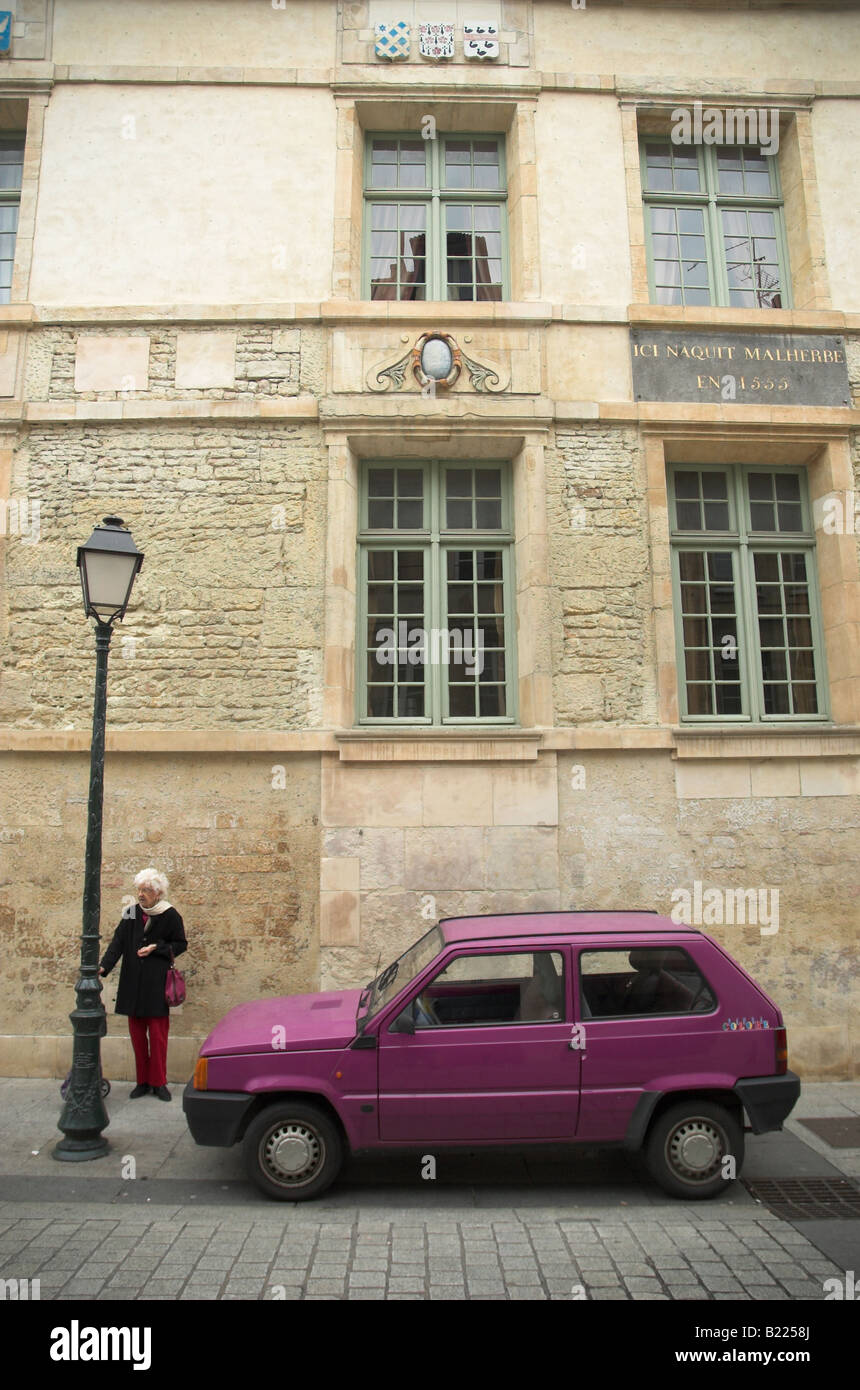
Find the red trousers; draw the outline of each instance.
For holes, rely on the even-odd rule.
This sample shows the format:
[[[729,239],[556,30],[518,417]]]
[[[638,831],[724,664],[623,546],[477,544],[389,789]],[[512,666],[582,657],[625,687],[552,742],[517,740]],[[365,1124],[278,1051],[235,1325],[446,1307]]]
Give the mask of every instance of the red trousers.
[[[155,1087],[166,1085],[166,1062],[170,1017],[166,1015],[161,1017],[128,1017],[128,1025],[135,1056],[137,1082]]]

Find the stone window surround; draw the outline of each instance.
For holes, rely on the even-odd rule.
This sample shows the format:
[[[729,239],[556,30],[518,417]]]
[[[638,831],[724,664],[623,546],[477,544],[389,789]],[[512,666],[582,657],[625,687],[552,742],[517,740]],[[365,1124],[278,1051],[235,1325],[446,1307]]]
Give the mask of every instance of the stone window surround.
[[[343,731],[356,729],[355,657],[358,571],[357,543],[360,468],[363,461],[389,458],[492,459],[511,459],[512,476],[519,717],[519,729],[551,728],[553,719],[551,667],[541,648],[540,635],[550,628],[550,603],[544,450],[544,432],[497,434],[476,431],[474,425],[422,431],[418,438],[404,434],[402,420],[369,424],[366,430],[330,429],[325,432],[329,456],[325,573],[325,628],[323,722],[326,727]],[[491,742],[497,731],[485,728],[460,730],[450,726],[431,731],[421,724],[414,731],[417,738],[441,736],[450,741],[463,737]],[[374,740],[388,740],[388,729],[373,727]],[[392,726],[390,737],[403,739],[404,727]]]
[[[648,135],[667,135],[671,126],[671,112],[678,107],[691,107],[697,99],[705,107],[728,108],[777,108],[780,112],[780,141],[776,158],[782,192],[793,310],[798,311],[824,311],[832,308],[813,149],[811,101],[800,99],[737,95],[733,97],[708,94],[695,97],[685,96],[657,101],[619,95],[627,192],[632,278],[632,303],[650,304],[647,265],[645,219],[640,164],[640,139]],[[764,327],[768,311],[761,312]]]
[[[0,84],[0,105],[15,120],[16,128],[25,130],[25,143],[20,205],[11,291],[11,304],[28,302],[45,114],[49,98],[48,92],[40,89],[22,93],[21,85]]]
[[[361,302],[362,238],[364,211],[364,160],[366,132],[397,133],[413,129],[420,134],[424,117],[434,117],[438,132],[457,134],[495,134],[506,138],[507,197],[511,301],[540,301],[540,270],[536,167],[535,120],[537,104],[535,96],[487,99],[480,93],[458,91],[455,98],[431,88],[424,97],[415,97],[413,89],[396,89],[381,96],[334,91],[337,107],[337,137],[332,298]],[[425,313],[425,305],[418,303],[415,308]]]
[[[647,480],[646,495],[652,575],[659,718],[662,725],[679,726],[679,689],[672,589],[667,464],[786,464],[806,468],[812,512],[817,516],[816,501],[832,493],[846,494],[854,488],[850,441],[845,432],[826,435],[801,429],[779,436],[767,430],[675,427],[643,431]],[[854,535],[830,535],[817,526],[815,551],[824,637],[825,671],[833,725],[851,726],[860,723],[860,568]],[[780,725],[745,724],[744,732],[780,734]],[[715,720],[713,728],[724,733],[726,726]],[[810,725],[825,734],[829,725]],[[697,724],[697,732],[706,737],[706,730]]]

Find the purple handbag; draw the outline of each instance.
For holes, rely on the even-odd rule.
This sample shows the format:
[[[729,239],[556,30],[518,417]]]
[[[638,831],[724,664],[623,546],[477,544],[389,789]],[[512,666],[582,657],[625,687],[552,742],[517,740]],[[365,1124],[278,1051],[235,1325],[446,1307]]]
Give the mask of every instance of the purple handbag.
[[[168,1007],[175,1007],[181,1005],[186,997],[186,986],[183,973],[175,967],[173,953],[171,948],[170,957],[170,965],[167,972],[165,986],[165,997]]]

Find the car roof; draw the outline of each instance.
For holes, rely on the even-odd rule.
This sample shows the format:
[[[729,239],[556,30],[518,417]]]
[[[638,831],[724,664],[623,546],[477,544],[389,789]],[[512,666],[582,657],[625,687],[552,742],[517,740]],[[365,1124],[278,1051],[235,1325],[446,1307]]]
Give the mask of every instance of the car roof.
[[[553,935],[571,936],[598,935],[602,936],[656,934],[699,934],[696,929],[651,911],[570,911],[505,914],[441,919],[438,925],[446,942]]]

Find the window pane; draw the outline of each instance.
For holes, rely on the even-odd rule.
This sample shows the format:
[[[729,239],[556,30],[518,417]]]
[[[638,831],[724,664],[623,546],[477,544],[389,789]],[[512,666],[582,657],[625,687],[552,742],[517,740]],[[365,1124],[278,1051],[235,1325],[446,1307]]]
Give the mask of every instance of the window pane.
[[[391,529],[394,524],[394,501],[370,499],[368,506],[368,524],[371,529]]]
[[[422,527],[423,521],[423,503],[419,500],[402,500],[397,503],[398,529],[418,529]]]
[[[501,227],[501,208],[496,204],[483,205],[477,204],[472,209],[475,231],[488,231],[492,232],[499,231]]]
[[[699,968],[682,947],[636,947],[632,949],[601,949],[582,951],[580,958],[581,993],[589,1016],[594,1018],[711,1012],[716,1006],[716,998]]]
[[[448,529],[470,529],[472,525],[472,501],[449,500],[446,509],[446,525]]]
[[[449,682],[449,713],[452,718],[474,718],[476,713],[477,697],[477,688],[474,684],[464,685],[456,685]]]
[[[368,684],[368,715],[373,718],[389,718],[393,716],[394,700],[394,687]]]
[[[373,550],[368,552],[368,575],[371,580],[392,580],[394,573],[394,553],[389,550]]]
[[[681,552],[679,557],[681,580],[696,580],[700,581],[704,579],[704,555],[700,552]]]
[[[482,717],[502,717],[506,713],[505,692],[505,687],[501,685],[480,685],[478,689],[479,697],[479,712]]]

